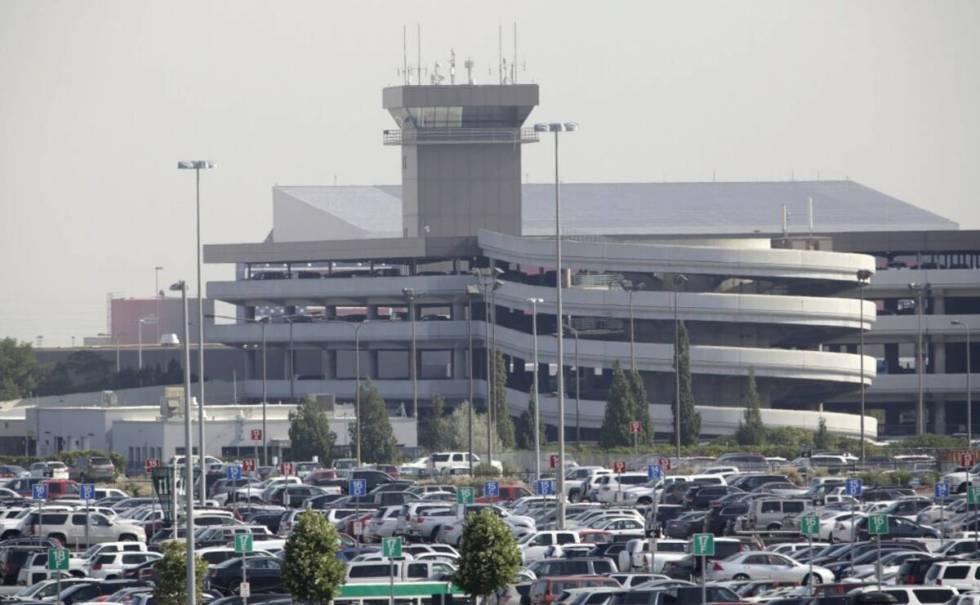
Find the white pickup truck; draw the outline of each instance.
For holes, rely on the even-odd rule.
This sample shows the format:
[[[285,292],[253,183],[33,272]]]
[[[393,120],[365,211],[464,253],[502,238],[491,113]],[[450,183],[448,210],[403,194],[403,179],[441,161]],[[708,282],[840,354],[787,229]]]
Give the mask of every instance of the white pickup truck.
[[[445,525],[458,526],[462,527],[462,521],[465,515],[489,509],[506,523],[510,528],[513,535],[519,539],[528,533],[536,531],[536,524],[534,518],[513,514],[501,507],[490,504],[478,504],[460,505],[456,504],[450,508],[448,514],[435,514],[427,517],[427,525],[433,528],[429,535],[433,537],[437,536],[441,527]],[[465,506],[465,510],[460,509]]]
[[[447,473],[452,470],[457,469],[469,469],[470,465],[470,461],[469,456],[472,456],[472,463],[474,467],[478,466],[481,462],[480,456],[473,454],[467,452],[438,452],[428,456],[428,463],[429,469],[435,473]],[[489,464],[502,472],[502,463],[498,460],[494,460]]]
[[[959,471],[946,474],[942,477],[942,481],[948,484],[951,492],[956,492],[965,491],[964,485],[972,481],[973,485],[980,485],[980,462],[967,471]]]

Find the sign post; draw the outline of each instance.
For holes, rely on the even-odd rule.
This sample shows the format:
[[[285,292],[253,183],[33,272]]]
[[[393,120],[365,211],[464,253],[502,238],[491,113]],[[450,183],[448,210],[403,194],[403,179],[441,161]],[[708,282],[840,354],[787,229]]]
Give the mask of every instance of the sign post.
[[[819,535],[820,525],[820,520],[815,514],[808,514],[801,518],[801,533],[807,537],[808,543],[808,553],[812,553],[813,536]],[[809,557],[809,570],[808,577],[811,597],[814,593],[813,559],[812,554]]]
[[[246,554],[253,552],[253,537],[251,533],[242,533],[234,535],[234,546],[235,552],[241,554],[242,577],[240,587],[240,595],[243,605],[247,605],[247,600],[250,595],[250,586],[247,581],[246,568]]]
[[[151,471],[151,479],[153,487],[161,506],[164,510],[165,522],[169,520],[172,526],[176,527],[177,510],[173,503],[176,496],[176,491],[172,474],[172,469],[158,467],[154,467]],[[174,470],[177,465],[173,465]]]
[[[972,475],[968,473],[968,477],[967,494],[967,502],[968,506],[975,506],[980,511],[980,486],[974,486],[972,480]],[[973,532],[976,552],[980,552],[980,528],[976,528]]]
[[[715,550],[714,535],[710,533],[695,533],[692,537],[692,555],[701,557],[701,575],[702,603],[707,603],[706,592],[706,558],[715,556]]]
[[[500,486],[499,481],[493,480],[489,480],[484,482],[483,491],[483,496],[489,498],[499,498],[500,494]]]
[[[627,466],[625,461],[614,461],[612,466],[613,468],[613,472],[617,475],[621,475],[626,472],[626,468]],[[617,477],[617,491],[615,495],[617,502],[622,502],[622,483]]]
[[[92,501],[95,500],[95,484],[83,484],[79,486],[80,498],[85,501],[85,526],[84,539],[87,548],[90,544],[90,506]],[[76,550],[78,549],[77,540],[76,538]]]
[[[251,429],[250,434],[251,439],[254,444],[254,456],[257,461],[259,459],[258,450],[259,443],[262,441],[262,429]],[[263,464],[268,464],[268,461],[263,460]]]
[[[657,540],[659,531],[658,518],[658,498],[656,492],[656,485],[663,479],[663,470],[660,465],[654,465],[652,464],[648,466],[648,479],[653,485],[651,500],[652,500],[652,527],[650,535],[650,558],[649,571],[651,574],[655,572],[655,559],[657,552]]]
[[[876,573],[876,578],[878,590],[880,591],[881,585],[881,536],[889,533],[889,529],[888,516],[884,514],[873,514],[868,517],[868,527],[869,535],[875,535],[877,546]]]
[[[55,571],[57,585],[56,589],[59,596],[61,593],[61,584],[62,572],[67,572],[69,569],[69,562],[70,554],[68,550],[63,548],[50,548],[48,551],[48,563],[47,567],[49,571]]]
[[[638,443],[639,435],[642,431],[642,423],[637,420],[633,420],[628,422],[628,429],[633,438],[634,446],[634,455],[638,455]]]
[[[382,556],[388,558],[391,564],[390,585],[389,583],[390,597],[389,604],[394,605],[394,588],[395,566],[396,561],[402,557],[402,542],[400,537],[382,538]]]
[[[250,505],[252,501],[251,497],[252,475],[256,469],[256,459],[254,458],[243,460],[242,467],[242,471],[249,474],[249,479],[246,485],[247,489],[247,498]]]
[[[940,527],[944,527],[944,516],[945,500],[948,499],[949,493],[949,485],[941,480],[934,485],[934,497],[938,502],[940,509]],[[945,531],[940,531],[940,550],[943,550],[944,542],[944,537]]]
[[[862,480],[859,478],[848,478],[845,482],[845,493],[852,498],[850,504],[851,540],[852,544],[856,542],[856,502],[861,496],[863,489]],[[851,565],[853,568],[855,555],[853,547],[850,550]],[[812,553],[809,555],[812,557]]]
[[[355,521],[359,520],[360,516],[360,504],[361,498],[367,494],[367,483],[366,479],[350,479],[348,493],[355,498]]]
[[[43,503],[48,497],[48,487],[46,483],[37,483],[32,486],[32,496],[38,505],[37,517],[38,533],[38,537],[43,539]]]
[[[464,505],[469,504],[473,504],[475,499],[475,489],[472,487],[461,487],[457,489],[456,498],[456,503]]]

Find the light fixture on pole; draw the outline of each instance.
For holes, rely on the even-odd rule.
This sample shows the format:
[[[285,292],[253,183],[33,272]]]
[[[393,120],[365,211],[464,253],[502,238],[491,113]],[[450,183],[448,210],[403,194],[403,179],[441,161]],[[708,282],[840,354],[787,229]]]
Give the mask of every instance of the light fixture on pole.
[[[910,282],[907,287],[916,294],[917,334],[917,340],[915,348],[916,358],[917,388],[916,419],[916,435],[924,435],[926,428],[924,397],[924,368],[923,331],[922,318],[924,303],[924,295],[928,285],[915,282]]]
[[[680,274],[675,274],[673,278],[674,289],[673,294],[674,328],[674,360],[675,386],[675,432],[676,454],[677,460],[679,465],[681,458],[681,418],[680,395],[680,386],[679,329],[678,306],[678,289],[682,286],[687,283],[688,279],[686,275]]]
[[[202,283],[202,253],[201,230],[200,171],[214,168],[215,164],[207,160],[194,160],[190,161],[179,161],[176,167],[180,170],[195,170],[196,216],[196,284],[198,299],[198,393],[199,426],[200,472],[202,477],[206,476],[205,449],[205,393],[204,384],[205,374],[204,349],[205,345],[204,336],[204,297]],[[206,486],[203,479],[200,488],[200,496],[202,504],[206,499]]]
[[[541,428],[540,421],[539,376],[538,340],[537,323],[537,305],[544,302],[541,298],[533,298],[527,298],[527,302],[531,303],[532,327],[533,374],[533,388],[531,396],[535,406],[535,411],[533,420],[534,426],[535,474],[536,480],[540,480],[541,476],[540,467],[541,460],[540,447],[540,436]]]
[[[411,328],[411,337],[410,366],[412,385],[412,415],[418,423],[418,393],[417,370],[416,329],[416,309],[415,304],[416,294],[414,288],[403,288],[402,292],[408,303],[408,315],[410,316]]]
[[[194,541],[194,516],[193,461],[192,457],[193,449],[191,425],[190,343],[187,292],[187,286],[183,280],[170,286],[170,291],[180,291],[182,299],[183,338],[184,368],[184,421],[185,451],[184,462],[185,466],[186,546],[186,588],[188,605],[194,605],[196,600],[195,548]],[[173,510],[174,524],[174,537],[177,537],[177,511]],[[206,482],[203,473],[201,477],[202,484]],[[203,449],[199,454],[203,460]]]
[[[555,314],[557,330],[557,357],[558,441],[557,498],[558,502],[557,513],[557,529],[565,529],[565,493],[564,489],[565,457],[565,413],[563,367],[563,336],[561,327],[563,323],[562,290],[564,278],[562,264],[560,194],[559,133],[564,132],[575,132],[578,128],[578,124],[574,122],[535,123],[534,132],[551,132],[554,136],[555,191],[555,236],[556,306]]]
[[[971,372],[972,368],[971,359],[971,331],[970,327],[965,321],[953,320],[950,324],[964,328],[966,338],[966,386],[967,420],[967,448],[972,449],[973,442],[972,435],[972,395]]]
[[[865,269],[857,270],[856,276],[859,282],[860,300],[859,343],[860,371],[860,459],[862,467],[865,465],[866,458],[865,425],[865,392],[866,388],[865,384],[864,351],[864,306],[865,288],[872,275],[872,271]]]

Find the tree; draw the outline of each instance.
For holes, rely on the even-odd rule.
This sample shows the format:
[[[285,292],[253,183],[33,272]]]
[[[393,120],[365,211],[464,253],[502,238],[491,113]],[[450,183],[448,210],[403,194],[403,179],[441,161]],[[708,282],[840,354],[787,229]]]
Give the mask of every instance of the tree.
[[[362,458],[365,462],[378,463],[394,462],[397,457],[397,442],[394,436],[385,402],[373,382],[368,379],[362,382],[360,396],[361,406],[359,422],[362,422],[361,443]],[[358,422],[349,424],[349,432],[352,444],[356,439]]]
[[[154,565],[159,577],[153,592],[157,605],[185,605],[188,601],[186,586],[187,551],[185,541],[172,541],[163,543],[162,550],[163,558],[159,559]],[[195,586],[196,602],[201,602],[204,580],[207,569],[207,562],[198,555],[195,559]]]
[[[678,333],[678,369],[680,385],[680,410],[678,411],[676,402],[672,402],[672,410],[676,426],[679,412],[680,426],[680,440],[683,445],[690,445],[698,443],[700,434],[701,418],[697,411],[693,391],[690,363],[690,345],[687,331],[684,322],[679,322]]]
[[[502,445],[508,449],[513,448],[515,444],[515,437],[514,422],[510,415],[507,404],[507,377],[506,366],[503,356],[499,351],[495,351],[493,361],[493,411],[497,432]]]
[[[0,401],[22,398],[32,392],[38,387],[42,374],[42,368],[38,363],[32,347],[29,343],[19,343],[12,338],[5,338],[0,341]]]
[[[446,439],[444,443],[445,449],[456,451],[469,451],[469,429],[471,405],[467,402],[462,402],[446,420]],[[472,416],[473,432],[473,447],[475,452],[485,451],[487,444],[488,426],[486,414],[479,414],[474,412]],[[502,450],[499,438],[494,430],[493,435],[493,451],[498,452]]]
[[[818,423],[818,428],[814,436],[814,448],[818,450],[823,450],[830,449],[831,446],[830,441],[830,435],[828,431],[825,418],[821,416]]]
[[[600,432],[599,446],[603,448],[611,448],[630,445],[632,441],[628,424],[633,418],[635,407],[632,398],[633,390],[617,359],[613,365],[613,375]]]
[[[459,566],[453,577],[453,582],[467,593],[479,597],[485,597],[512,584],[521,566],[521,555],[509,527],[487,508],[480,512],[469,514],[465,520],[461,542]]]
[[[748,390],[746,406],[743,418],[740,422],[734,437],[739,445],[762,445],[766,440],[766,429],[761,416],[761,398],[758,392],[754,369],[750,369],[748,380]]]
[[[638,438],[638,443],[652,443],[654,435],[654,427],[650,413],[646,390],[642,377],[638,371],[631,370],[627,376],[634,408],[633,420],[637,420],[641,423],[642,431]]]
[[[529,400],[528,408],[519,417],[515,427],[515,440],[516,446],[520,449],[534,449],[534,444],[536,405],[533,396]],[[539,435],[539,443],[545,443],[546,440],[543,428],[540,424],[536,427]]]
[[[327,604],[334,598],[345,578],[345,565],[336,557],[340,547],[340,538],[334,526],[319,511],[307,510],[300,514],[296,525],[286,542],[282,568],[282,582],[293,597],[306,603]]]
[[[447,422],[444,416],[445,406],[443,398],[437,394],[432,396],[432,406],[431,413],[423,424],[420,420],[419,427],[419,435],[418,437],[419,445],[431,451],[438,451],[446,449],[444,445],[446,438],[446,428]]]
[[[289,416],[290,423],[288,431],[291,444],[291,456],[297,460],[312,460],[315,455],[321,463],[328,465],[332,457],[332,450],[336,440],[336,434],[330,430],[329,421],[326,412],[318,407],[315,401],[306,399]]]

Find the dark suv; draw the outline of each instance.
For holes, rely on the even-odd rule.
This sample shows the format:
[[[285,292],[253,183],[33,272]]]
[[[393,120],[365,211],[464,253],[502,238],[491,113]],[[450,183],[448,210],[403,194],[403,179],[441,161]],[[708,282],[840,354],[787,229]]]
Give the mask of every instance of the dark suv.
[[[617,571],[612,559],[592,557],[581,557],[569,559],[546,559],[537,561],[528,568],[539,578],[554,576],[595,575],[611,574]]]

